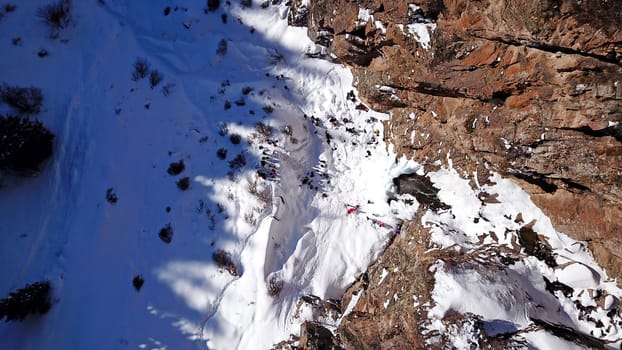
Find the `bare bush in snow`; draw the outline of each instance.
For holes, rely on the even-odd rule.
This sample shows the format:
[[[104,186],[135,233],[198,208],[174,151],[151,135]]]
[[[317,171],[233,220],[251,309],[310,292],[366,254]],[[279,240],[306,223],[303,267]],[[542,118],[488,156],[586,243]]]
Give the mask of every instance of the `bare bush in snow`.
[[[258,122],[255,126],[255,130],[257,133],[265,138],[270,138],[273,134],[274,128],[262,122]]]
[[[54,135],[38,121],[31,121],[27,119],[15,116],[0,116],[0,169],[8,170],[19,174],[30,175],[39,171],[39,165],[45,160],[51,156],[53,149],[53,143]]]
[[[43,95],[41,89],[36,87],[27,87],[11,86],[4,83],[0,88],[0,101],[10,106],[19,114],[31,115],[40,113],[43,102]]]
[[[163,80],[163,76],[158,70],[155,70],[151,71],[149,78],[151,88],[153,89]]]
[[[71,22],[71,0],[58,0],[57,2],[51,3],[37,9],[36,15],[40,18],[55,32],[68,27]]]
[[[0,300],[0,319],[5,318],[5,321],[20,321],[24,319],[29,315],[44,314],[48,312],[52,305],[51,300],[51,292],[52,288],[49,281],[41,281],[30,284],[14,292],[9,293],[8,297]]]
[[[284,286],[284,284],[283,280],[279,278],[276,274],[273,274],[269,279],[267,285],[268,294],[272,297],[278,297],[280,294]]]
[[[218,44],[218,47],[216,52],[217,54],[222,56],[226,54],[227,53],[228,45],[226,40],[225,39],[221,39]]]
[[[261,187],[257,185],[257,180],[253,181],[249,181],[248,188],[248,192],[253,195],[262,203],[266,205],[272,201],[272,192],[270,187],[268,186]]]
[[[212,254],[212,258],[218,267],[223,269],[233,276],[238,276],[238,271],[237,267],[232,258],[230,253],[223,250],[219,249]]]
[[[188,177],[184,177],[182,178],[176,182],[177,187],[181,190],[184,191],[188,189],[190,185],[190,178]]]
[[[211,12],[212,11],[214,11],[218,9],[220,5],[220,0],[207,0],[207,10]]]
[[[246,166],[246,159],[244,155],[242,154],[238,154],[234,159],[229,162],[229,165],[232,170],[238,170],[245,166]]]
[[[178,175],[185,170],[185,165],[183,160],[179,160],[178,162],[174,162],[170,163],[168,168],[167,171],[168,174],[174,176]]]
[[[226,159],[226,158],[228,151],[226,148],[219,148],[217,151],[217,157],[222,160]]]
[[[149,73],[150,69],[150,63],[146,60],[148,59],[144,58],[138,57],[140,58],[137,58],[133,65],[132,79],[133,81],[137,81],[142,79],[146,77]]]

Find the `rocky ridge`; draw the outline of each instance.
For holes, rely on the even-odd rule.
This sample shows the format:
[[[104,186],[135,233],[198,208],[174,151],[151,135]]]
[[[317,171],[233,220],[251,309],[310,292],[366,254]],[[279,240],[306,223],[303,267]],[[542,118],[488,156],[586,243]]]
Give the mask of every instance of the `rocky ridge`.
[[[557,228],[576,239],[588,241],[599,261],[613,276],[622,277],[622,236],[622,58],[622,28],[619,24],[622,8],[620,2],[590,1],[575,2],[571,1],[361,1],[357,2],[341,1],[312,1],[307,9],[294,6],[289,22],[308,25],[310,37],[320,45],[326,45],[326,54],[351,67],[360,96],[374,108],[392,113],[393,117],[387,125],[387,137],[399,153],[428,165],[439,159],[446,164],[449,154],[455,166],[475,176],[485,177],[491,169],[513,178],[532,195],[533,200],[554,220]],[[425,26],[431,34],[431,44],[421,43],[417,33],[410,33],[404,26]]]
[[[385,136],[398,152],[423,164],[429,171],[450,163],[477,183],[485,183],[491,171],[511,177],[551,219],[557,230],[586,243],[600,265],[621,282],[622,274],[622,102],[622,3],[595,0],[483,1],[444,0],[424,1],[330,1],[318,0],[305,5],[302,1],[292,1],[289,24],[308,26],[308,34],[318,45],[308,54],[338,61],[350,65],[361,98],[374,109],[392,113]],[[424,253],[428,245],[428,229],[421,226],[419,217],[409,224],[375,264],[344,295],[342,306],[348,305],[354,295],[358,295],[353,311],[344,317],[337,332],[339,340],[346,349],[378,349],[423,348],[434,335],[424,333],[423,317],[399,312],[399,304],[381,307],[387,291],[410,288],[405,294],[418,295],[423,306],[428,300],[433,277],[428,268],[440,257],[454,265],[467,264],[466,260],[442,250],[432,254]],[[519,338],[484,337],[481,323],[475,315],[455,315],[451,323],[479,334],[479,346],[491,348],[522,347]],[[379,285],[368,281],[377,280],[387,266],[400,272],[390,275],[397,280]],[[605,348],[602,342],[588,336],[574,341],[586,347]],[[552,326],[539,323],[551,332],[564,333]]]
[[[450,154],[454,165],[470,173],[485,176],[491,170],[513,177],[554,221],[558,229],[577,239],[588,241],[599,261],[613,276],[622,277],[622,204],[622,142],[622,28],[619,24],[622,8],[619,2],[587,1],[529,1],[520,3],[509,1],[361,1],[357,3],[343,0],[333,2],[313,1],[305,11],[294,6],[293,14],[305,14],[306,22],[298,18],[289,22],[309,25],[309,35],[335,59],[351,66],[361,97],[374,108],[392,113],[393,117],[387,126],[387,136],[398,152],[427,165],[439,159],[444,162]],[[426,27],[432,35],[429,49],[416,34],[404,29],[410,25]]]

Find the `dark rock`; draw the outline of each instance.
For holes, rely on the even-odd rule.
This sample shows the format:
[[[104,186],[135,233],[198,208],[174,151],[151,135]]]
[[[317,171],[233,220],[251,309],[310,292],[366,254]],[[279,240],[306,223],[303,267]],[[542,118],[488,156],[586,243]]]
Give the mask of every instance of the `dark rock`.
[[[544,240],[540,239],[539,235],[531,228],[535,222],[531,222],[531,223],[520,228],[518,235],[519,243],[524,248],[526,253],[535,257],[544,262],[551,267],[556,267],[557,264],[551,248]]]
[[[306,321],[302,325],[300,335],[300,346],[302,350],[336,350],[340,349],[333,334],[327,329],[318,323]]]
[[[543,277],[545,284],[545,290],[546,290],[552,294],[555,295],[555,291],[560,291],[565,296],[569,298],[571,297],[574,291],[575,290],[571,287],[565,284],[558,281],[555,281],[551,282],[547,277],[543,276]]]
[[[530,318],[532,322],[546,331],[560,338],[564,339],[577,345],[591,349],[608,349],[607,344],[603,340],[595,338],[586,334],[580,333],[573,329],[563,325],[554,324],[546,321],[534,318]]]
[[[419,203],[433,210],[445,209],[449,209],[449,206],[442,202],[437,195],[439,191],[427,176],[424,176],[413,173],[414,174],[403,174],[393,179],[393,182],[396,188],[398,194],[409,194],[415,197]]]

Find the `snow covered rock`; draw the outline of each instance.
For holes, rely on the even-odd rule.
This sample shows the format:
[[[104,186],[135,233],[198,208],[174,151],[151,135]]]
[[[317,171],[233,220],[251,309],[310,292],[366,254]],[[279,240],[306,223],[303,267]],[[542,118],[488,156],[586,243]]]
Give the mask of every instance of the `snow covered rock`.
[[[475,170],[484,175],[491,169],[516,179],[551,218],[558,229],[579,240],[587,240],[598,261],[607,268],[611,275],[622,279],[622,242],[619,234],[622,230],[622,189],[620,182],[622,151],[619,124],[622,120],[622,44],[622,33],[619,29],[622,4],[614,1],[508,1],[486,2],[456,1],[412,1],[401,0],[354,3],[346,1],[314,1],[309,8],[308,24],[311,38],[320,30],[336,33],[328,49],[337,60],[350,64],[360,95],[374,108],[391,112],[393,117],[387,127],[387,135],[398,152],[427,165],[439,160],[445,164],[449,153],[455,165],[470,173]],[[415,36],[406,29],[409,24],[426,31]],[[393,88],[391,95],[379,90],[379,85]]]

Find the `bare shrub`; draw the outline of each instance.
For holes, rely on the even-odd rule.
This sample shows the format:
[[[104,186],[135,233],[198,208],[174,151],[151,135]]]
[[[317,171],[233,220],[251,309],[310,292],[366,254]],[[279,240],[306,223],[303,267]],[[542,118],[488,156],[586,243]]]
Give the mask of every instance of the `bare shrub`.
[[[181,190],[184,191],[188,189],[190,185],[190,179],[189,177],[185,177],[176,182],[177,187]]]
[[[165,243],[169,244],[172,242],[173,230],[170,223],[167,224],[167,225],[160,230],[159,235],[160,239]]]
[[[176,85],[172,83],[168,83],[162,87],[161,90],[161,91],[164,96],[168,96],[172,91],[175,86]]]
[[[236,145],[241,143],[241,136],[239,134],[235,133],[230,135],[230,140],[232,144],[236,144]]]
[[[148,59],[144,58],[138,57],[140,58],[137,58],[133,65],[132,79],[133,81],[137,81],[142,79],[146,77],[149,73],[150,69],[150,63],[146,60]]]
[[[40,113],[43,102],[43,95],[41,89],[36,87],[28,87],[10,86],[4,83],[0,88],[0,101],[10,106],[20,114],[31,115]]]
[[[217,151],[217,157],[222,160],[224,160],[226,158],[228,151],[226,148],[219,148]]]
[[[49,281],[41,281],[30,284],[14,292],[9,293],[8,297],[0,300],[0,319],[5,318],[6,321],[20,321],[24,319],[29,315],[33,314],[44,314],[48,312],[51,307],[51,292],[52,288]]]
[[[144,284],[144,279],[141,275],[137,275],[133,278],[132,283],[132,284],[137,292],[140,291],[140,290]]]
[[[226,39],[221,39],[218,44],[218,46],[216,52],[219,55],[223,56],[227,53],[228,45]]]
[[[262,203],[267,204],[271,202],[272,200],[272,192],[270,188],[268,187],[263,187],[262,190],[257,193],[257,197]]]
[[[228,173],[227,171],[227,177],[231,182],[235,182],[237,181],[237,177],[235,173],[233,171],[229,171]]]
[[[238,277],[238,270],[236,265],[233,261],[231,254],[221,249],[219,249],[212,254],[212,258],[218,267],[223,269],[227,271],[231,276]]]
[[[256,180],[248,183],[248,192],[253,195],[264,204],[271,202],[272,198],[272,192],[270,187],[266,186],[261,188],[257,185],[257,181]]]
[[[106,190],[106,200],[111,204],[116,204],[118,200],[118,197],[114,191],[113,187]]]
[[[0,116],[0,169],[26,175],[36,174],[39,170],[40,164],[52,155],[54,135],[38,121],[31,121],[27,119],[14,116],[10,116],[6,117]]]
[[[153,89],[163,80],[163,76],[158,70],[155,70],[151,71],[149,78],[151,88]]]
[[[245,166],[246,166],[246,159],[244,155],[242,154],[238,154],[234,159],[229,162],[229,165],[232,170],[237,170]]]
[[[265,113],[270,114],[274,112],[274,108],[273,107],[269,105],[266,105],[262,107],[262,108]]]
[[[289,125],[284,126],[282,130],[282,132],[286,135],[290,137],[292,137],[293,133],[293,129],[291,125],[287,124]]]
[[[284,284],[283,280],[279,278],[276,274],[274,274],[269,278],[267,286],[268,294],[272,297],[278,297],[280,294],[284,286]]]
[[[275,50],[273,50],[268,52],[268,59],[270,64],[272,65],[276,65],[280,63],[284,62],[285,58],[281,53]]]
[[[220,0],[207,0],[207,10],[210,11],[214,11],[218,9],[220,5]]]
[[[71,22],[71,0],[58,0],[57,2],[51,3],[42,7],[38,8],[36,13],[38,17],[42,19],[46,25],[48,25],[53,31],[57,31],[66,28]]]
[[[174,176],[178,175],[185,170],[185,166],[184,162],[185,161],[181,160],[179,161],[170,163],[169,168],[168,166],[167,173],[170,175]]]
[[[218,131],[219,135],[224,136],[228,134],[229,130],[228,125],[224,123],[222,123],[219,125],[219,129]]]
[[[249,181],[247,189],[250,194],[256,195],[257,193],[257,181]]]
[[[227,87],[229,87],[231,83],[230,82],[230,81],[226,79],[222,81],[220,85],[221,89],[219,91],[221,94],[225,92]]]
[[[267,125],[262,122],[258,122],[255,126],[255,129],[257,133],[265,137],[266,138],[270,138],[273,134],[273,127]]]
[[[255,227],[257,224],[257,220],[252,212],[244,214],[244,218],[245,222],[249,224],[250,226]]]

